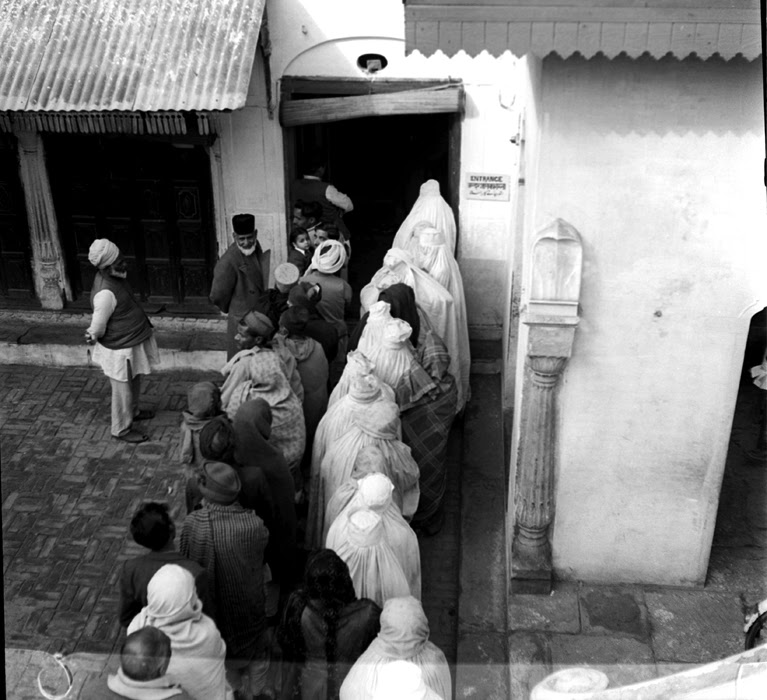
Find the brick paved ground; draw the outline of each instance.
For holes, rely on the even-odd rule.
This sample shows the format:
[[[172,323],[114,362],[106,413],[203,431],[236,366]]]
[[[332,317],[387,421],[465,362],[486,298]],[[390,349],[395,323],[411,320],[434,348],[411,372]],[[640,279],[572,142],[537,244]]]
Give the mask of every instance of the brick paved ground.
[[[177,463],[179,411],[185,406],[187,388],[194,382],[221,378],[216,372],[171,372],[152,375],[145,380],[142,404],[157,411],[155,418],[144,424],[152,441],[136,446],[112,440],[109,433],[109,383],[99,369],[63,369],[0,365],[0,438],[6,647],[48,651],[111,653],[122,641],[115,611],[118,596],[116,584],[123,561],[144,551],[132,542],[126,528],[133,512],[145,500],[168,501],[177,524],[183,516],[181,470]],[[438,536],[421,540],[425,607],[432,626],[432,638],[454,662],[457,604],[460,431],[457,426],[451,438],[451,484],[447,494],[448,516],[444,530]]]

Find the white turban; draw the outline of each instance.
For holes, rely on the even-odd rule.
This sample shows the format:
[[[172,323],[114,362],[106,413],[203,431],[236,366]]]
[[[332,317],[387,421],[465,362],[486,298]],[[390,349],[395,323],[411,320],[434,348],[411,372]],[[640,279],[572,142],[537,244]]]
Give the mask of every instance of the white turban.
[[[341,269],[345,263],[347,258],[346,249],[340,241],[333,240],[329,240],[320,244],[315,251],[312,260],[311,267],[323,273],[329,274],[333,274]]]
[[[120,254],[119,248],[113,243],[107,239],[96,239],[91,245],[89,250],[88,257],[90,263],[100,269],[108,266],[116,261]]]

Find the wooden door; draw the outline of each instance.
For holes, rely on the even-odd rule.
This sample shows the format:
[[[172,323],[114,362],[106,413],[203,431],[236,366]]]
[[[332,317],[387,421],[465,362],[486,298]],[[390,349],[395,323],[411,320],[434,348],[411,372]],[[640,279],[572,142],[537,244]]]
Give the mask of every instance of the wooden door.
[[[203,146],[199,144],[132,138],[78,136],[74,137],[51,137],[48,148],[52,187],[74,293],[83,301],[90,289],[95,271],[87,259],[88,248],[95,238],[106,237],[117,244],[129,262],[129,280],[144,304],[170,311],[207,311],[213,309],[207,299],[216,258],[209,162]]]
[[[25,202],[20,180],[18,159],[15,140],[11,137],[0,134],[0,296],[6,298],[35,300],[35,291],[32,273],[30,236],[27,223]]]

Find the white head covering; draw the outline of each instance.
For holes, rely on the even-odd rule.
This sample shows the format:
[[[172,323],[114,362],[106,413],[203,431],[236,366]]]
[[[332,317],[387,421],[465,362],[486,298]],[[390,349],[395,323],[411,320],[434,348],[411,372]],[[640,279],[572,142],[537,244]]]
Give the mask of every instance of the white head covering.
[[[275,282],[285,285],[290,285],[298,282],[300,275],[298,268],[291,263],[282,263],[276,267],[274,274]]]
[[[456,225],[453,211],[440,194],[439,183],[435,180],[428,180],[422,184],[419,195],[410,212],[401,225],[396,234],[393,242],[393,246],[410,250],[414,243],[412,239],[416,225],[422,221],[427,221],[445,234],[446,243],[451,254],[455,253],[456,235]]]
[[[90,245],[88,256],[89,262],[96,267],[100,269],[108,266],[115,262],[120,254],[119,248],[113,243],[107,239],[97,239]]]
[[[346,249],[340,241],[333,240],[329,240],[320,244],[315,251],[312,260],[311,267],[323,273],[332,274],[341,270],[346,261],[347,256]]]
[[[377,512],[383,510],[391,503],[394,486],[389,477],[382,473],[372,473],[360,479],[358,485],[359,494],[363,503],[372,510]],[[355,463],[355,468],[357,467],[357,463]]]

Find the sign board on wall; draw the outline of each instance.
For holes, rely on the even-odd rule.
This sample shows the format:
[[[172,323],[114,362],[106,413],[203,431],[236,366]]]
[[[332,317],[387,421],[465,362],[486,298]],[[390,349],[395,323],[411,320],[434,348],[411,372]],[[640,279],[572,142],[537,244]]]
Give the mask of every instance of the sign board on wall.
[[[466,195],[467,199],[491,201],[510,201],[510,175],[482,173],[466,173]]]

